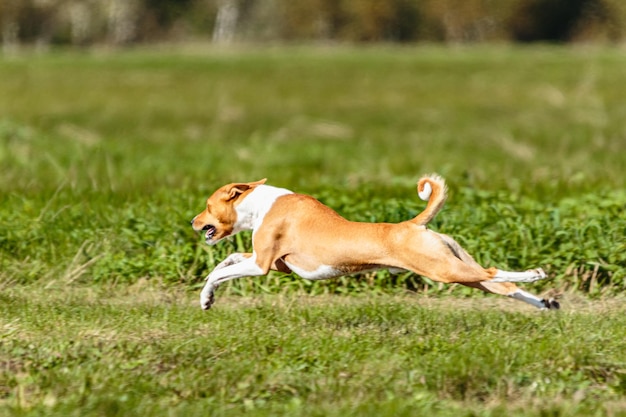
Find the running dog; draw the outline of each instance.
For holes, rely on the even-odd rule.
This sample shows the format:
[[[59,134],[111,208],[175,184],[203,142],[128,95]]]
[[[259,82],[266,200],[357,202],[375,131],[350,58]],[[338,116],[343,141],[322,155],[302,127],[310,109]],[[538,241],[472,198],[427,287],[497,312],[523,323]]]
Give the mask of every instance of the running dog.
[[[520,300],[541,309],[559,309],[559,303],[553,299],[542,299],[517,287],[515,283],[527,283],[546,278],[546,274],[541,268],[518,272],[503,271],[494,267],[484,269],[450,236],[429,230],[426,226],[443,206],[447,196],[446,182],[438,175],[427,175],[418,180],[417,189],[420,198],[428,202],[426,208],[413,219],[396,224],[384,223],[367,223],[348,221],[331,209],[312,197],[264,184],[266,180],[247,183],[235,183],[222,186],[208,198],[205,210],[191,220],[193,230],[205,232],[206,243],[212,245],[227,237],[244,230],[252,230],[253,253],[233,253],[215,267],[208,276],[200,300],[202,309],[209,309],[214,302],[214,292],[220,284],[236,278],[266,275],[271,269],[287,273],[294,272],[305,279],[318,280],[385,268],[395,271],[407,270],[442,283],[456,283]]]

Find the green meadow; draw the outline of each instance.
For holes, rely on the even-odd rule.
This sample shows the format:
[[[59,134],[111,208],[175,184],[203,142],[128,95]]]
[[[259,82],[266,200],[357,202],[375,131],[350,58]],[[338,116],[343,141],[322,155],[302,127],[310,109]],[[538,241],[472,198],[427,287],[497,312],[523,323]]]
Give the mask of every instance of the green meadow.
[[[626,54],[622,48],[477,46],[473,47],[245,47],[229,50],[189,45],[148,49],[29,52],[0,58],[0,416],[244,415],[343,416],[384,415],[519,416],[626,416],[626,350],[624,291],[626,281]],[[518,302],[456,286],[443,286],[413,274],[373,273],[315,283],[275,272],[266,277],[237,279],[219,288],[213,309],[201,312],[197,301],[205,275],[230,252],[250,250],[250,234],[243,234],[209,248],[188,225],[213,190],[228,182],[268,179],[268,183],[313,195],[351,220],[398,222],[414,216],[424,208],[414,187],[421,174],[432,172],[447,178],[449,201],[429,227],[456,238],[482,265],[514,270],[542,266],[550,278],[523,287],[533,293],[561,297],[562,311],[542,313]]]

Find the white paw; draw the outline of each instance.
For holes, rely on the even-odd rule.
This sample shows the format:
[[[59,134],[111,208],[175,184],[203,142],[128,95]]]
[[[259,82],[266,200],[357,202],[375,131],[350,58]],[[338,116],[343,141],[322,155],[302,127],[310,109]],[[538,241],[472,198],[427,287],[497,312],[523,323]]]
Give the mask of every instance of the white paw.
[[[537,269],[532,269],[525,272],[527,272],[535,274],[535,279],[539,280],[540,279],[545,279],[547,276],[543,269],[541,268],[535,268]]]
[[[210,286],[207,285],[202,291],[200,298],[200,303],[202,310],[206,310],[210,309],[215,300],[214,293],[214,288]]]

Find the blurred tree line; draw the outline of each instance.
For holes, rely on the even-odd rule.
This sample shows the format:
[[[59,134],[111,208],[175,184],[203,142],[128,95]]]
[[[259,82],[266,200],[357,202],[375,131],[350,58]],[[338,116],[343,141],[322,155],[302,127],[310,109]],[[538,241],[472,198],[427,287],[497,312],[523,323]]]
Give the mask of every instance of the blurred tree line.
[[[416,41],[445,42],[515,41],[520,42],[621,41],[625,38],[626,16],[626,0],[621,0],[0,0],[0,33],[4,49],[14,48],[21,44],[60,45],[125,44],[205,39],[223,43],[235,41],[252,42],[274,41],[389,42],[412,42]]]

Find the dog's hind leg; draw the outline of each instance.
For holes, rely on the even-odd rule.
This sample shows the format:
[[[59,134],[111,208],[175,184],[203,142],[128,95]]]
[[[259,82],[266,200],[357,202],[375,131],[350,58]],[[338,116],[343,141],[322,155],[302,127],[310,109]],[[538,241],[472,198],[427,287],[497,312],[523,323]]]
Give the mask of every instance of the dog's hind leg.
[[[530,304],[541,309],[552,309],[556,310],[560,309],[560,303],[556,299],[552,298],[548,298],[542,299],[536,296],[518,288],[516,291],[509,295],[509,296],[513,298]]]
[[[546,278],[546,275],[542,268],[534,269],[522,272],[517,272],[505,271],[497,269],[495,274],[491,282],[495,283],[512,282],[520,282],[527,283],[532,282]]]
[[[551,298],[547,299],[543,299],[521,289],[511,282],[499,282],[493,280],[488,281],[469,283],[462,283],[466,286],[482,290],[486,292],[510,297],[527,303],[541,309],[559,309],[560,305],[557,301]],[[449,235],[440,234],[443,240],[454,254],[457,257],[465,263],[480,268],[480,265],[453,239]],[[539,277],[538,279],[545,278],[545,273],[540,269],[538,270],[523,272],[512,272],[497,270],[495,277],[509,277],[518,278]]]
[[[502,295],[522,301],[540,309],[560,309],[560,304],[554,298],[543,299],[523,290],[519,288],[513,283],[496,283],[488,281],[483,282],[473,283],[465,283],[462,285],[482,290],[486,292],[495,294]]]
[[[546,278],[545,272],[540,268],[519,272],[504,271],[496,268],[489,268],[493,274],[489,281],[493,283],[532,282]],[[465,263],[476,268],[482,268],[458,243],[454,239],[447,235],[443,234],[438,234],[439,236],[448,248],[454,255],[456,257]]]

